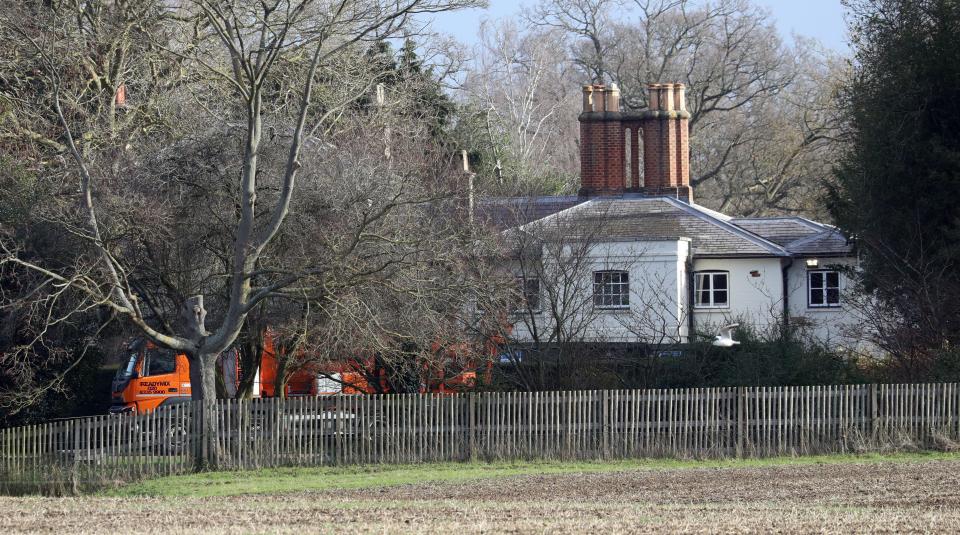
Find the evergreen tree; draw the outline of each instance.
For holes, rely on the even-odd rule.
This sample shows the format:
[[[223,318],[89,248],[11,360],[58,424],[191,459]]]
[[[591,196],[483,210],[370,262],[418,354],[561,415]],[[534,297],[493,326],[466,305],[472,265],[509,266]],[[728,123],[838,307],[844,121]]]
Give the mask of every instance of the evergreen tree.
[[[416,51],[416,43],[408,38],[396,53],[388,41],[378,41],[367,50],[365,60],[371,71],[376,73],[376,83],[381,84],[387,93],[393,93],[395,98],[401,94],[415,104],[408,109],[417,110],[416,116],[409,117],[410,120],[427,124],[434,140],[442,143],[446,141],[447,135],[446,130],[455,111],[455,104],[443,91],[441,85],[432,69],[424,66]],[[357,104],[358,109],[368,109],[374,105],[375,95],[369,94],[360,99]]]
[[[879,330],[878,341],[899,366],[902,379],[926,377],[960,340],[960,210],[960,49],[956,39],[960,32],[960,4],[955,0],[850,0],[847,4],[852,13],[851,31],[855,53],[855,70],[844,97],[849,124],[850,149],[836,170],[837,184],[830,193],[830,209],[838,224],[856,240],[862,261],[859,280],[876,298],[875,317],[883,316],[888,323]]]

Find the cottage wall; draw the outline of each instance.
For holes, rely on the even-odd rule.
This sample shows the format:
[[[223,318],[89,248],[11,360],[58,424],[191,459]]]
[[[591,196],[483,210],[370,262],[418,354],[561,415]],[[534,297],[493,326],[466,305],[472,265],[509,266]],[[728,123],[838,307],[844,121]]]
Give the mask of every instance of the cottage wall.
[[[686,266],[690,249],[689,240],[679,240],[601,243],[590,248],[588,261],[574,273],[566,272],[556,280],[568,278],[573,280],[567,282],[541,281],[541,304],[539,313],[517,313],[514,318],[514,336],[521,341],[533,341],[533,332],[538,332],[541,341],[549,341],[552,332],[559,322],[565,339],[593,342],[636,342],[659,343],[684,339],[688,336],[686,309]],[[621,270],[628,273],[630,290],[629,307],[596,306],[593,301],[593,272],[602,270]],[[552,282],[567,285],[548,292],[546,286]],[[542,271],[558,273],[565,268],[559,266],[554,270],[545,265]],[[566,299],[561,296],[570,294],[578,296]],[[558,296],[552,299],[561,302],[551,303],[551,294]]]
[[[710,336],[722,325],[737,323],[756,329],[760,334],[771,333],[782,325],[784,316],[783,272],[790,260],[775,258],[703,258],[693,260],[693,273],[705,271],[722,271],[728,273],[729,301],[727,306],[716,308],[694,307],[689,284],[694,284],[692,274],[687,272],[691,245],[687,239],[672,241],[621,242],[599,244],[591,248],[589,262],[573,277],[576,281],[563,290],[555,289],[556,294],[573,293],[579,296],[568,300],[559,313],[554,313],[546,287],[541,288],[541,308],[535,314],[519,313],[514,315],[514,336],[520,341],[533,341],[532,332],[537,332],[543,342],[548,340],[560,316],[564,339],[591,342],[629,342],[666,343],[689,340],[690,313],[697,332]],[[860,347],[857,315],[845,299],[839,308],[819,308],[808,306],[807,265],[803,259],[795,259],[789,268],[787,285],[789,318],[791,324],[803,328],[804,333],[832,347]],[[593,271],[622,270],[630,274],[630,303],[628,307],[597,307],[593,301]],[[856,260],[844,258],[821,261],[819,269],[838,264],[852,265]],[[841,276],[841,293],[848,291],[846,279]]]
[[[841,306],[836,308],[812,307],[809,302],[808,272],[812,270],[830,269],[837,266],[856,266],[856,258],[817,258],[817,266],[807,266],[806,259],[796,258],[789,271],[788,285],[790,320],[794,326],[801,327],[809,334],[829,346],[841,349],[856,349],[862,347],[863,333],[860,326],[860,316],[851,306],[849,293],[851,289],[848,278],[840,273],[841,299]]]
[[[697,330],[704,334],[713,334],[721,326],[732,323],[745,324],[762,331],[767,329],[779,322],[783,315],[783,301],[781,260],[777,258],[708,258],[694,260],[694,272],[711,271],[729,272],[729,305],[721,308],[713,308],[693,307],[694,320]]]

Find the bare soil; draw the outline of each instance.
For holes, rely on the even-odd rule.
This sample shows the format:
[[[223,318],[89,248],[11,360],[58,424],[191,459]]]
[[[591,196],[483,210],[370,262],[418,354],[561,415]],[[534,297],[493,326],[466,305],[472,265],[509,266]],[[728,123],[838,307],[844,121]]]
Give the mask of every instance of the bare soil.
[[[223,498],[0,498],[0,533],[37,532],[103,533],[154,532],[193,533],[384,533],[411,532],[502,533],[661,532],[665,533],[954,532],[960,531],[960,460],[939,460],[922,462],[887,462],[739,468],[646,469],[603,473],[505,477],[458,483],[435,483],[341,491],[307,492],[279,495],[252,495]]]

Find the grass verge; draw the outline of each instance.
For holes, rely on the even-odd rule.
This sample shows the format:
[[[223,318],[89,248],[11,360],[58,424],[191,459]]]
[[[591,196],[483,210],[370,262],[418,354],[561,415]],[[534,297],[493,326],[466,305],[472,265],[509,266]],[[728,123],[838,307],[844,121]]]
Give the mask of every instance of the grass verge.
[[[140,482],[103,492],[109,496],[191,496],[196,497],[256,494],[277,494],[297,492],[394,486],[407,484],[449,482],[526,475],[602,472],[633,470],[710,468],[739,468],[846,463],[893,462],[915,462],[935,460],[960,460],[960,454],[952,453],[913,453],[811,456],[807,457],[783,457],[760,459],[703,460],[647,459],[615,461],[551,462],[442,463],[411,465],[378,465],[339,467],[279,468],[250,471],[224,471],[165,477]]]

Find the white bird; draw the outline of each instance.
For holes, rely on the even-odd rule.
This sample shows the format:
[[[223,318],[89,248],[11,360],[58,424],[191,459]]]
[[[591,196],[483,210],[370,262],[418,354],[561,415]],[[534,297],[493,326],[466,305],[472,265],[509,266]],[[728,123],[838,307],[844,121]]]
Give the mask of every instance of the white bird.
[[[718,334],[716,335],[712,345],[719,347],[731,347],[734,345],[739,345],[740,341],[733,340],[733,330],[739,326],[739,323],[733,323],[725,326],[718,330]]]

